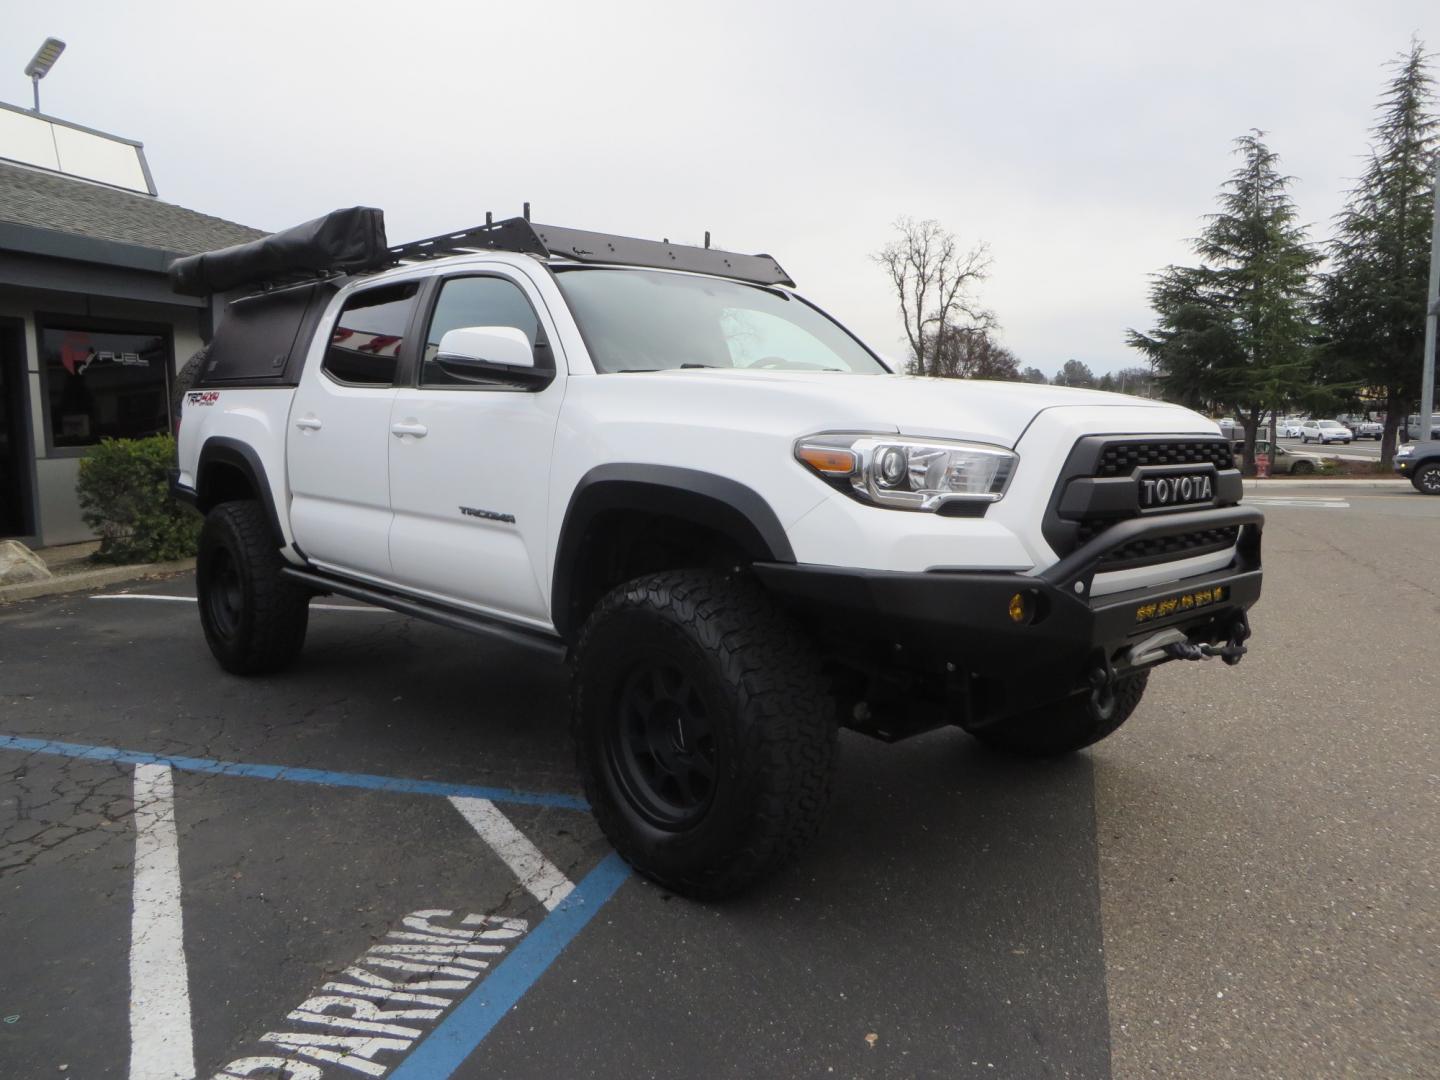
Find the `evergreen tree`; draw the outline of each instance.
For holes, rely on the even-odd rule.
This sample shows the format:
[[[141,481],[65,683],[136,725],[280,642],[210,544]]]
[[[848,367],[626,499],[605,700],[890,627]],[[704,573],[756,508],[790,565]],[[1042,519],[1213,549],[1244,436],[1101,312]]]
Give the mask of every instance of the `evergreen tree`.
[[[1337,220],[1337,234],[1330,246],[1332,270],[1323,281],[1319,312],[1324,331],[1323,368],[1332,379],[1350,379],[1383,395],[1387,409],[1381,461],[1392,461],[1397,430],[1419,394],[1424,362],[1423,349],[1437,135],[1432,84],[1422,43],[1413,41],[1409,50],[1390,64],[1395,73],[1379,104],[1380,119],[1373,131],[1369,164]]]
[[[1053,385],[1086,388],[1092,388],[1096,386],[1096,379],[1091,369],[1083,362],[1073,358],[1066,361],[1053,380]]]
[[[1026,366],[1020,374],[1021,381],[1038,384],[1047,384],[1049,380],[1039,368],[1032,366]]]
[[[1159,325],[1149,335],[1130,330],[1128,343],[1145,353],[1154,364],[1168,399],[1208,411],[1223,410],[1243,421],[1246,431],[1245,460],[1253,461],[1253,446],[1261,416],[1282,406],[1309,385],[1312,362],[1311,271],[1319,257],[1309,245],[1288,190],[1292,179],[1278,172],[1278,157],[1264,144],[1262,131],[1254,131],[1236,140],[1236,152],[1243,161],[1221,188],[1218,212],[1208,216],[1202,234],[1192,243],[1200,265],[1167,267],[1153,277],[1150,298]]]

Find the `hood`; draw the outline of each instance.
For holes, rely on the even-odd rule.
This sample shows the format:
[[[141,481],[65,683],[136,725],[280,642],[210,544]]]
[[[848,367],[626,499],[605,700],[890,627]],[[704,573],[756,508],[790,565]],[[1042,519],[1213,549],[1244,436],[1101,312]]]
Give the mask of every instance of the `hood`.
[[[668,387],[671,399],[677,384],[691,385],[698,401],[710,408],[747,410],[762,402],[766,412],[786,401],[792,414],[813,416],[825,430],[892,431],[914,436],[967,439],[1014,447],[1033,420],[1045,410],[1066,407],[1152,409],[1170,414],[1157,430],[1176,430],[1176,412],[1186,417],[1186,430],[1214,432],[1214,423],[1195,412],[1167,403],[1099,391],[1025,383],[936,378],[889,374],[764,371],[729,369],[681,369],[639,373],[621,373],[596,376],[645,397],[649,388]]]

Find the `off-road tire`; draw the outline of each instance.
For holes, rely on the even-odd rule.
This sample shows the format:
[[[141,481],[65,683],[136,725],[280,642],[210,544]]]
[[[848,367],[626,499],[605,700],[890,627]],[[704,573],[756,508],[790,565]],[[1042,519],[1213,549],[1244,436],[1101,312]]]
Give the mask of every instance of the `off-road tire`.
[[[757,585],[743,576],[703,571],[673,571],[643,577],[615,589],[601,601],[584,626],[575,653],[572,726],[585,792],[599,825],[618,853],[639,871],[677,893],[706,900],[732,894],[795,858],[817,833],[830,798],[838,751],[838,724],[820,662],[810,642]],[[660,785],[639,778],[645,756],[657,771],[662,757],[700,759],[709,745],[712,779],[700,783],[692,773],[684,791],[695,805],[667,822],[657,819]],[[634,747],[669,722],[659,717],[667,694],[684,699],[683,709],[705,732],[689,749],[683,732],[662,751],[636,751]],[[653,672],[672,672],[653,683],[649,696],[636,688]],[[691,784],[708,790],[708,801],[690,791]],[[676,672],[684,681],[682,689],[671,689]]]
[[[987,746],[1024,757],[1054,757],[1074,752],[1098,742],[1113,733],[1127,720],[1139,703],[1147,685],[1149,672],[1144,671],[1122,679],[1114,686],[1113,702],[1108,710],[1098,708],[1089,693],[1080,694],[1057,703],[1011,717],[970,733]]]
[[[307,630],[309,591],[281,576],[284,561],[259,502],[246,500],[222,503],[207,514],[201,533],[197,562],[198,605],[205,637],[215,658],[225,670],[240,676],[278,671],[293,662],[301,650]]]
[[[1419,468],[1413,475],[1411,481],[1416,490],[1427,495],[1440,495],[1440,463],[1427,463]]]

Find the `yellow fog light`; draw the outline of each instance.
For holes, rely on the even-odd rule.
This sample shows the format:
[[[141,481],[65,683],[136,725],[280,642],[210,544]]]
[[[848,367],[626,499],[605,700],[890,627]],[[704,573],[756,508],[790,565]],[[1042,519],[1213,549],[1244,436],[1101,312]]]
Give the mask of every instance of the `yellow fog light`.
[[[1027,621],[1029,616],[1029,608],[1023,593],[1016,593],[1010,599],[1008,606],[1008,613],[1014,623],[1023,623]]]

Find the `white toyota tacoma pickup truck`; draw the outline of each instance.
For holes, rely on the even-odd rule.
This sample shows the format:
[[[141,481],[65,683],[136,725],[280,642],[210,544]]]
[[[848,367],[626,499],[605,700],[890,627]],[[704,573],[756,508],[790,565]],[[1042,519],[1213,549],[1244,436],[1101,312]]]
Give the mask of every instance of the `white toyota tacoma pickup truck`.
[[[416,243],[387,248],[379,211],[356,207],[240,247],[179,260],[171,270],[177,289],[226,295],[211,344],[188,369],[173,492],[205,513],[197,575],[203,633],[221,666],[238,675],[278,670],[301,653],[311,597],[334,593],[569,657],[573,672],[573,732],[586,795],[605,834],[631,864],[671,888],[697,897],[729,893],[793,857],[817,829],[830,793],[841,726],[889,741],[950,724],[1001,750],[1033,756],[1071,753],[1113,733],[1137,707],[1152,668],[1175,659],[1240,661],[1261,586],[1261,513],[1245,506],[1231,447],[1211,421],[1174,405],[1076,389],[906,377],[800,294],[773,258],[543,226],[519,217]]]

